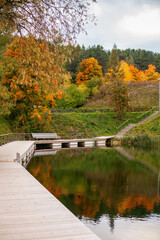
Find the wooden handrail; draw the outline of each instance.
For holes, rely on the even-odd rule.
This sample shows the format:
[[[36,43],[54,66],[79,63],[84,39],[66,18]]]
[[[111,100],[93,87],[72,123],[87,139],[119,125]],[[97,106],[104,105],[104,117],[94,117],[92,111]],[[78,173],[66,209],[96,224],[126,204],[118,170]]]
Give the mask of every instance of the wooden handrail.
[[[115,129],[117,130],[127,123],[127,122],[131,120],[129,119],[127,120],[118,127]]]
[[[29,139],[30,141],[31,137],[30,133],[7,133],[9,134],[4,134],[0,135],[0,145],[3,145],[9,142],[13,141],[24,140]]]
[[[137,117],[136,116],[136,120],[137,120],[143,116],[144,116],[150,112],[157,108],[157,106],[155,106],[146,112]],[[117,126],[116,131],[118,131],[118,129],[119,129],[124,125],[132,119],[129,119],[127,120],[118,127]]]
[[[146,112],[136,118],[137,119],[138,119],[152,111],[156,108],[158,107],[156,106],[152,108]]]

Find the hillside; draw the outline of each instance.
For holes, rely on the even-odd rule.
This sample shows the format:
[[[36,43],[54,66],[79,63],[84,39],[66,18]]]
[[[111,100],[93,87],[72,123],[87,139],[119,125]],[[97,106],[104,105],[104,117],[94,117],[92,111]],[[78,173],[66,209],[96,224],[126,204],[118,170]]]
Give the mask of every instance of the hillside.
[[[138,112],[134,112],[127,113],[123,119],[119,120],[116,113],[112,112],[103,112],[97,111],[99,112],[85,113],[57,113],[53,114],[52,119],[52,123],[53,129],[51,130],[56,132],[63,137],[71,138],[78,137],[78,138],[89,137],[99,136],[110,135],[116,134],[116,127],[120,126],[126,119],[134,119],[142,113]]]
[[[128,132],[127,135],[131,135],[146,134],[154,136],[160,135],[160,114],[158,114],[158,115],[151,119],[145,123],[138,125]]]
[[[154,106],[158,106],[158,82],[140,82],[134,83],[136,82],[132,82],[128,85],[129,101],[130,99],[129,105],[134,112],[134,109],[142,108],[146,109],[150,108]],[[90,108],[95,107],[93,108],[97,107],[101,108],[102,107],[110,107],[109,100],[109,94],[107,91],[107,85],[106,85],[101,88],[99,93],[95,95],[86,102],[84,106]]]

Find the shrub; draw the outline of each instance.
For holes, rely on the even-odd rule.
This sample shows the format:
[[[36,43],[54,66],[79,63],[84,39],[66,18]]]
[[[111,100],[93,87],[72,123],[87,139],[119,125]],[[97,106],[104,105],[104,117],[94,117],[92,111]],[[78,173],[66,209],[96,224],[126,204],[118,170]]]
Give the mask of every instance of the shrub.
[[[89,95],[91,96],[95,94],[99,93],[99,90],[102,85],[104,81],[105,80],[101,77],[96,76],[87,81],[86,85],[89,90]]]
[[[60,108],[73,108],[82,106],[85,102],[87,98],[88,94],[86,90],[83,90],[79,88],[74,84],[71,84],[66,90],[63,95],[62,99],[58,100],[57,102],[57,106]]]

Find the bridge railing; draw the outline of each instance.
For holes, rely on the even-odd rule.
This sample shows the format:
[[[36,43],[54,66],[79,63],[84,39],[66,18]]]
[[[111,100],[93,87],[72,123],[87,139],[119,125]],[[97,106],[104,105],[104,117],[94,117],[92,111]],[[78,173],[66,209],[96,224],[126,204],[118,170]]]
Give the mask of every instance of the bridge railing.
[[[145,118],[150,115],[151,111],[153,114],[153,110],[154,112],[157,108],[157,106],[156,106],[152,108],[146,112],[142,114],[136,118],[138,122],[139,121],[142,120],[144,118]]]
[[[125,127],[129,124],[131,120],[129,119],[127,120],[120,125],[120,126],[116,128],[116,133],[118,133],[118,131],[119,131]]]
[[[31,136],[30,133],[8,133],[10,134],[6,134],[0,135],[0,146],[13,141],[18,141],[27,140],[31,140]]]
[[[119,133],[117,132],[121,130],[131,123],[137,123],[149,116],[149,115],[155,111],[156,111],[157,107],[158,106],[154,106],[154,107],[150,109],[146,112],[142,114],[134,119],[129,119],[127,120],[118,127],[116,129],[116,133]]]

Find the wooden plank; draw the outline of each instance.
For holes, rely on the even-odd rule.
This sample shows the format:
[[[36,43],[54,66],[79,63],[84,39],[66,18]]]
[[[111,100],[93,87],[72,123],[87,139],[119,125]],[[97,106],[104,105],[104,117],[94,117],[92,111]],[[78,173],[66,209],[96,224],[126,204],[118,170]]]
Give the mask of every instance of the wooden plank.
[[[9,162],[0,162],[0,239],[3,240],[64,240],[101,240],[77,218],[61,203],[50,193],[24,168],[18,163],[13,161],[15,152],[18,151],[22,154],[26,149],[22,143],[23,152],[12,143],[12,147],[8,145],[8,150],[11,154]],[[0,159],[3,159],[3,155],[7,149],[5,145],[5,151],[0,151]],[[26,148],[31,146],[27,143]],[[20,148],[20,144],[16,145]]]
[[[28,149],[34,145],[34,141],[13,141],[15,142],[11,142],[6,144],[2,146],[0,146],[0,162],[3,161],[3,162],[6,161],[8,162],[9,161],[13,162],[16,158],[16,154],[19,153],[21,157],[22,156],[28,151]]]

